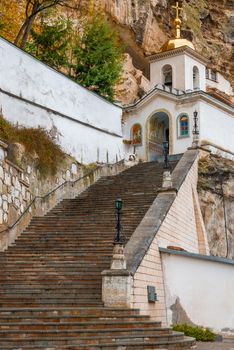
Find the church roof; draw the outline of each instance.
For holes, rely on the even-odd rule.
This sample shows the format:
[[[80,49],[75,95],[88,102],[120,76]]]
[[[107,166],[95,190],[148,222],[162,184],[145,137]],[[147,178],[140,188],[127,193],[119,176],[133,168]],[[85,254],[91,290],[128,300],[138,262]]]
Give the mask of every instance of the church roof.
[[[173,38],[175,39],[170,39],[161,47],[160,52],[163,52],[175,49],[180,47],[187,46],[194,50],[195,50],[193,43],[186,39],[180,38]]]
[[[175,101],[175,102],[181,99],[190,99],[194,97],[204,99],[208,102],[218,104],[222,108],[226,110],[230,113],[234,115],[234,109],[233,104],[226,100],[218,98],[219,97],[208,93],[201,90],[190,90],[184,91],[168,87],[164,85],[158,84],[141,98],[133,103],[123,106],[123,110],[127,113],[132,111],[143,105],[150,99],[157,95],[161,95],[166,96]]]
[[[210,62],[209,59],[208,59],[193,49],[189,46],[188,45],[184,45],[176,48],[165,51],[162,51],[155,54],[147,57],[150,63],[155,62],[155,61],[165,59],[165,58],[180,55],[184,53],[194,58],[195,58],[201,62],[206,65]]]

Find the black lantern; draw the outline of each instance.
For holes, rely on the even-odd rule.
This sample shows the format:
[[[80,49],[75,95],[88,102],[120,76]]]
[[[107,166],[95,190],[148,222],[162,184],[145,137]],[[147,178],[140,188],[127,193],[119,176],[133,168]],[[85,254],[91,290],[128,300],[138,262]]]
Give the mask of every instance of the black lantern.
[[[164,141],[163,144],[164,161],[164,169],[167,169],[168,171],[169,167],[168,155],[169,151],[169,143],[168,141]]]
[[[121,198],[117,198],[119,199],[116,199],[115,203],[115,207],[117,210],[121,210],[123,206],[123,202]]]
[[[193,131],[193,135],[199,135],[198,122],[198,113],[195,109],[194,116],[194,124]]]
[[[124,244],[125,240],[124,236],[122,234],[121,216],[122,214],[123,202],[121,198],[117,198],[115,202],[116,216],[116,234],[114,239],[114,243],[117,244]]]

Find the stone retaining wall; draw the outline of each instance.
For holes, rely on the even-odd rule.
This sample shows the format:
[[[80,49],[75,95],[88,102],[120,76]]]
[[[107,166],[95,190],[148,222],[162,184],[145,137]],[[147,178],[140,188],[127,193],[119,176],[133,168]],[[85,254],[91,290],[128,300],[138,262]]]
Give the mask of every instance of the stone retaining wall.
[[[7,159],[8,153],[8,145],[0,140],[0,251],[8,248],[28,225],[32,217],[44,215],[62,200],[66,198],[73,198],[75,197],[103,176],[115,175],[125,169],[125,164],[123,161],[110,165],[106,164],[97,166],[98,165],[84,166],[77,163],[74,159],[69,156],[65,157],[64,164],[60,167],[55,175],[42,178],[38,172],[37,167],[31,164],[26,166],[24,170]]]
[[[25,172],[19,167],[13,163],[7,160],[7,151],[8,145],[1,141],[0,142],[0,226],[5,225],[12,225],[20,215],[24,212],[26,208],[29,204],[32,199],[32,195],[30,187],[29,178],[27,171]]]

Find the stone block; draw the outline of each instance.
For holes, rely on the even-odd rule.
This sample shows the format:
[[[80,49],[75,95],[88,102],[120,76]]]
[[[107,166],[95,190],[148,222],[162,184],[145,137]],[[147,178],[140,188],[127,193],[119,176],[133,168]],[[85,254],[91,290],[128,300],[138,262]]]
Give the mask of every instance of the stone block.
[[[131,308],[132,304],[131,295],[132,297],[133,283],[133,278],[131,274],[126,270],[107,270],[102,272],[102,300],[106,308],[108,307]]]
[[[15,185],[15,190],[16,188],[19,192],[21,189],[21,185],[18,179],[19,178],[16,178]]]
[[[3,161],[5,157],[5,153],[3,149],[1,147],[0,150],[0,161]]]
[[[77,166],[74,162],[71,167],[71,173],[75,175],[79,172],[78,171]]]
[[[18,209],[20,205],[20,202],[18,198],[15,198],[14,203],[15,204]]]
[[[8,222],[8,216],[5,212],[3,215],[3,222],[6,223]]]
[[[31,174],[32,169],[31,166],[27,166],[27,173],[30,174]]]
[[[29,202],[31,198],[31,194],[28,190],[26,193],[26,200]]]
[[[66,180],[70,180],[71,178],[71,174],[70,170],[67,170],[66,173]]]
[[[10,204],[9,207],[8,222],[9,225],[13,225],[16,221],[18,217],[18,215],[17,210],[13,204]]]
[[[4,179],[4,171],[2,166],[0,166],[0,179]]]
[[[3,205],[2,205],[4,212],[7,212],[8,210],[8,202],[7,201],[3,201]]]
[[[6,194],[3,194],[2,197],[3,200],[6,201],[7,201],[8,198]]]
[[[20,209],[21,213],[25,212],[24,211],[24,207],[23,204],[21,204]]]
[[[3,211],[4,210],[0,209],[0,225],[3,224]]]
[[[11,185],[11,176],[6,172],[5,171],[4,182],[6,186],[7,184],[7,186]]]
[[[11,180],[13,187],[15,185],[16,181],[16,177],[14,176],[13,175]]]

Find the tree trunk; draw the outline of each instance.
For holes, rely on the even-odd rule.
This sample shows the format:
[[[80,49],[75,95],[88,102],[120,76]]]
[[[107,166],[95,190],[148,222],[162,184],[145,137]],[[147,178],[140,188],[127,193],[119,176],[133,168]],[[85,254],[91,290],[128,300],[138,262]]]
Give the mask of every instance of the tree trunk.
[[[27,18],[21,27],[14,41],[14,44],[18,46],[20,39],[22,36],[28,21],[28,18]]]
[[[33,25],[34,21],[36,17],[36,15],[32,16],[31,16],[28,21],[24,30],[24,31],[21,42],[20,47],[21,49],[25,49],[24,48],[28,39],[28,37],[30,33],[30,31]]]

